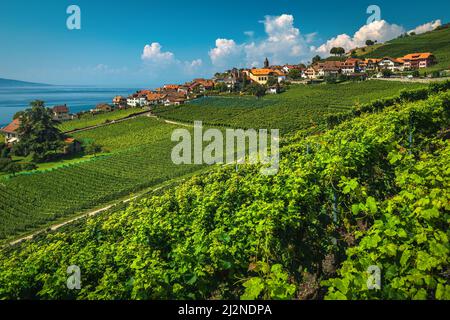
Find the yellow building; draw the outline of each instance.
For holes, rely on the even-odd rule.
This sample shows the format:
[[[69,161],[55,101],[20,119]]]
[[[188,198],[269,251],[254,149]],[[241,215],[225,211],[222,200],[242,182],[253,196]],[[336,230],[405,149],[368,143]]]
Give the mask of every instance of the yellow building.
[[[249,72],[249,78],[254,81],[262,85],[265,85],[267,82],[272,71],[271,69],[251,69]]]
[[[278,81],[284,80],[285,76],[285,74],[279,70],[264,68],[262,69],[251,69],[246,72],[248,76],[251,80],[260,84],[263,85],[267,84],[267,80],[268,81],[270,76],[274,76],[274,77],[278,78]]]

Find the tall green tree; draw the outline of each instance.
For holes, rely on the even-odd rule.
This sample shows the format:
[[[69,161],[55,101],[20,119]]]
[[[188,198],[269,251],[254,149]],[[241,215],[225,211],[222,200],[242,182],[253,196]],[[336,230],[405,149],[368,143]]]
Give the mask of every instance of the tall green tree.
[[[20,140],[15,147],[15,152],[25,156],[32,155],[34,161],[43,161],[50,153],[54,153],[61,149],[64,145],[64,136],[56,126],[58,122],[54,121],[50,110],[46,108],[43,101],[36,100],[30,103],[30,108],[24,111],[20,118],[20,125],[18,129]]]

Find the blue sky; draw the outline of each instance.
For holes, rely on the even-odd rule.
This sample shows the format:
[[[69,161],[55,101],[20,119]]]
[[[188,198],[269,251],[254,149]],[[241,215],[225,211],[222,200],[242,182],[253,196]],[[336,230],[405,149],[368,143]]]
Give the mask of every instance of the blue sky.
[[[258,66],[266,55],[275,63],[297,63],[308,60],[315,54],[326,55],[329,46],[340,44],[344,47],[358,45],[368,37],[381,41],[394,37],[400,32],[412,30],[421,25],[439,20],[443,23],[449,22],[450,5],[448,0],[430,1],[425,7],[422,1],[356,1],[352,2],[287,0],[169,1],[46,0],[41,1],[1,0],[0,5],[0,77],[57,84],[154,87],[166,82],[179,82],[200,76],[210,76],[215,72],[234,66]],[[81,8],[81,30],[67,30],[67,7],[74,4]],[[372,4],[380,6],[382,22],[365,25],[369,16],[365,11]],[[431,23],[418,30],[428,30]]]

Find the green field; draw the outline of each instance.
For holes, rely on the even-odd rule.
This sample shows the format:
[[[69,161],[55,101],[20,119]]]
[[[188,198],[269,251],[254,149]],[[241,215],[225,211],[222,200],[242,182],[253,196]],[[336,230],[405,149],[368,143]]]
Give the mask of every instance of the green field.
[[[121,119],[125,118],[131,115],[139,113],[143,111],[141,108],[129,108],[131,109],[118,110],[111,112],[104,113],[100,114],[85,114],[79,119],[64,122],[59,125],[59,129],[64,132],[66,132],[84,128],[94,126]]]
[[[6,238],[34,230],[51,222],[84,211],[129,194],[199,169],[201,166],[187,165],[174,165],[171,160],[171,150],[175,144],[170,141],[172,131],[178,127],[147,117],[142,117],[83,133],[83,138],[93,139],[111,149],[112,153],[89,159],[80,163],[74,163],[46,171],[23,174],[11,178],[0,177],[0,218],[2,222],[0,226],[0,239]],[[105,134],[110,135],[113,139],[104,138]]]
[[[421,52],[432,52],[436,57],[438,61],[438,64],[427,69],[428,71],[437,70],[446,70],[450,68],[450,27],[442,30],[437,30],[418,35],[406,37],[406,38],[395,39],[388,42],[368,54],[363,55],[360,57],[373,58],[378,58],[389,57],[398,58],[410,53]]]
[[[389,83],[382,81],[368,81],[358,83],[354,82],[341,84],[301,85],[292,86],[287,92],[279,95],[266,96],[260,99],[252,97],[211,97],[192,102],[186,105],[155,108],[154,113],[160,117],[176,121],[185,122],[201,121],[210,125],[240,128],[255,128],[278,129],[285,133],[308,127],[315,123],[320,123],[325,115],[342,112],[351,109],[356,103],[366,103],[372,100],[397,95],[401,89],[413,89],[425,86],[421,84]]]

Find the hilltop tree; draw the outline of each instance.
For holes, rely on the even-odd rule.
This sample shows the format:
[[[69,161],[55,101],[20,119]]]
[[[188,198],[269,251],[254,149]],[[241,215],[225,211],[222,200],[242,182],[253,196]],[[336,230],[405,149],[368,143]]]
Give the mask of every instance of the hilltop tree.
[[[371,40],[367,40],[366,42],[366,46],[372,46],[376,43],[375,42]]]
[[[336,56],[341,56],[345,53],[345,49],[341,47],[334,47],[330,50],[330,54],[332,54]]]
[[[20,125],[18,129],[18,133],[20,137],[20,141],[14,147],[15,153],[25,156],[32,155],[34,161],[43,161],[52,152],[57,152],[64,144],[63,140],[64,136],[63,135],[56,126],[58,122],[54,121],[50,110],[46,108],[43,101],[36,100],[30,103],[30,108],[24,111],[21,117]]]
[[[323,59],[318,55],[317,55],[313,57],[312,60],[312,64],[314,64],[321,61]]]
[[[341,56],[345,54],[345,49],[341,47],[337,47],[337,55]]]

